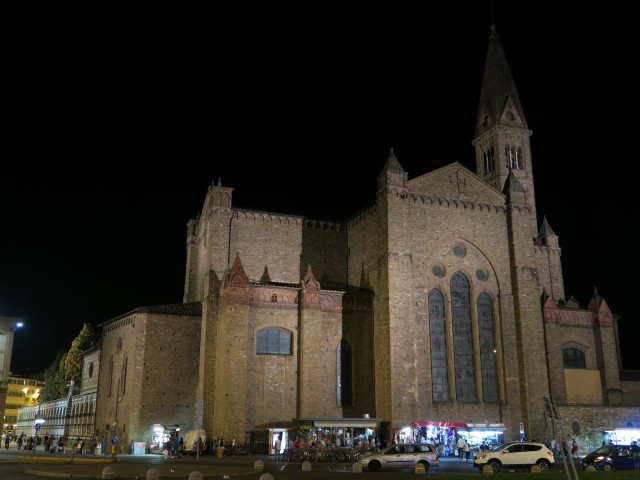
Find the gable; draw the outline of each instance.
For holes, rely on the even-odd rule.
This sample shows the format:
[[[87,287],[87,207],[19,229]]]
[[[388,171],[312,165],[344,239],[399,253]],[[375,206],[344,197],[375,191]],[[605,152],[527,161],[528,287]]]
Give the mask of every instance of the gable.
[[[437,197],[477,203],[483,203],[501,205],[505,204],[505,195],[496,190],[458,162],[451,164],[411,180],[407,183],[411,193],[432,197]]]

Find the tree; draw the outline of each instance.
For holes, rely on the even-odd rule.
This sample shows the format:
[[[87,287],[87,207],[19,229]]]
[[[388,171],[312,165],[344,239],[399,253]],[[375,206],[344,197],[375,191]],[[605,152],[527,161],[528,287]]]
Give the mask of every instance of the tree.
[[[82,354],[88,349],[95,345],[99,337],[97,332],[91,323],[85,323],[81,331],[73,341],[65,359],[63,364],[61,364],[65,380],[69,383],[73,382],[75,385],[79,386],[81,382],[82,376],[83,359]]]
[[[82,353],[95,345],[99,338],[98,334],[94,327],[89,323],[85,323],[81,331],[78,335],[72,342],[69,350],[60,350],[57,354],[53,364],[46,369],[44,373],[45,386],[41,394],[41,401],[48,401],[66,397],[68,390],[67,390],[72,381],[75,385],[79,386],[82,378]]]
[[[67,352],[64,348],[58,352],[54,361],[44,372],[44,378],[45,384],[39,398],[39,401],[45,401],[54,400],[65,396],[66,383],[60,374],[60,367],[67,353]]]

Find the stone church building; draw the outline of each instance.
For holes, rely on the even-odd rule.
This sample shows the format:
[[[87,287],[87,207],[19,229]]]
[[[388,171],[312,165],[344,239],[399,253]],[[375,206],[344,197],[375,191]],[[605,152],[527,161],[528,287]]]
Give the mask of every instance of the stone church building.
[[[568,436],[588,435],[609,425],[640,427],[640,383],[621,374],[615,315],[595,290],[586,308],[565,296],[559,239],[541,212],[537,212],[529,127],[497,33],[492,26],[479,102],[475,139],[475,172],[455,162],[434,171],[409,175],[391,149],[385,163],[381,158],[375,202],[342,223],[234,207],[232,186],[211,185],[199,217],[188,222],[184,304],[140,308],[103,323],[101,345],[85,359],[85,376],[97,376],[96,430],[99,436],[118,436],[121,443],[152,441],[153,426],[176,427],[183,433],[201,425],[209,437],[238,438],[241,443],[266,436],[269,429],[296,429],[295,425],[374,425],[381,440],[394,441],[403,429],[425,424],[501,424],[505,440],[543,439],[552,435],[547,399],[558,405]]]

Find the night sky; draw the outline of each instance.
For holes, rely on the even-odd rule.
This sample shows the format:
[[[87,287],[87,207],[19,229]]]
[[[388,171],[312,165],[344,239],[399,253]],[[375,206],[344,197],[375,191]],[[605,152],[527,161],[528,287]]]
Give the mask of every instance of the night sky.
[[[473,137],[490,24],[494,22],[506,53],[530,130],[539,219],[544,215],[560,239],[566,294],[586,305],[595,287],[620,319],[624,368],[640,370],[640,357],[633,350],[640,328],[633,312],[640,264],[636,239],[636,145],[639,123],[637,1],[579,2],[577,11],[552,1],[389,1],[309,2],[193,2],[115,5],[95,2],[75,6],[53,2],[9,2],[2,7],[2,172],[0,178],[0,314],[22,318],[26,326],[16,334],[11,370],[20,376],[41,372],[53,362],[57,351],[68,348],[85,323],[99,324],[138,307],[182,302],[184,284],[186,223],[201,211],[208,185],[219,180],[234,189],[234,206],[332,220],[344,220],[374,200],[377,179],[391,146],[411,179],[455,161],[475,171]]]

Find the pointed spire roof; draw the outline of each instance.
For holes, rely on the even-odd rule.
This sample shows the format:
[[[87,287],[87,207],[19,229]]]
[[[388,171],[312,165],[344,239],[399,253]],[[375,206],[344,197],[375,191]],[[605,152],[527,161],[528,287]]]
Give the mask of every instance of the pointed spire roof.
[[[543,236],[556,235],[555,233],[550,226],[545,216],[544,215],[543,219],[542,224],[539,230],[539,236]]]
[[[524,192],[525,190],[521,183],[518,179],[516,175],[510,170],[510,172],[505,182],[503,189],[503,193],[507,193],[511,191]]]
[[[383,168],[382,173],[391,171],[400,172],[404,172],[403,168],[396,157],[394,153],[394,148],[391,146],[389,155],[385,164]]]
[[[496,31],[496,25],[492,24],[491,29],[479,104],[476,131],[476,137],[496,125],[504,125],[528,128],[524,114],[512,75],[503,49]]]
[[[304,288],[305,292],[310,293],[316,293],[320,291],[320,284],[316,279],[312,271],[310,263],[308,269],[305,275],[302,283]]]
[[[237,286],[246,286],[249,284],[249,280],[245,272],[241,260],[237,251],[237,255],[227,276],[227,284]]]

